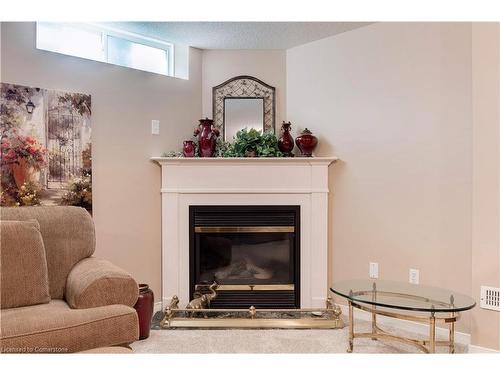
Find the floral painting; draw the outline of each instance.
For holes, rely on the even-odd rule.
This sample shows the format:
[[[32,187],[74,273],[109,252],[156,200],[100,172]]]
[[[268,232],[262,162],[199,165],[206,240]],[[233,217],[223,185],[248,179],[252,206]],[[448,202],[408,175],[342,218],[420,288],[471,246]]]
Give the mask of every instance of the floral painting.
[[[0,83],[1,181],[0,206],[69,205],[80,206],[92,211],[92,171],[91,148],[91,96],[86,94],[63,92],[6,83]]]

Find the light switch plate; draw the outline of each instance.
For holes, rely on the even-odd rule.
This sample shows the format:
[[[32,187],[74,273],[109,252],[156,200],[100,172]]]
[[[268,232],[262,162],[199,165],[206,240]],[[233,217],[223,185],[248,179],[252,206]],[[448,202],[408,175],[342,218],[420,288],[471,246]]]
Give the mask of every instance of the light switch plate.
[[[160,133],[160,121],[158,120],[152,120],[151,123],[151,134],[154,135],[159,135]]]
[[[369,265],[369,277],[375,279],[376,279],[380,276],[379,275],[378,263],[374,262],[370,262]]]

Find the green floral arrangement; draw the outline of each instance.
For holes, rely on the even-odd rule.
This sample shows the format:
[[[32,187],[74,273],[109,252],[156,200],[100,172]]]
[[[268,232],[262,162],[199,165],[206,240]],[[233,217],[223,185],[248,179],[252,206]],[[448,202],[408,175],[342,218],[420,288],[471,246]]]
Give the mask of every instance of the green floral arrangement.
[[[246,128],[237,132],[233,143],[224,143],[220,145],[220,153],[222,157],[280,157],[284,156],[278,147],[278,140],[272,131],[262,133],[252,128],[249,130]]]

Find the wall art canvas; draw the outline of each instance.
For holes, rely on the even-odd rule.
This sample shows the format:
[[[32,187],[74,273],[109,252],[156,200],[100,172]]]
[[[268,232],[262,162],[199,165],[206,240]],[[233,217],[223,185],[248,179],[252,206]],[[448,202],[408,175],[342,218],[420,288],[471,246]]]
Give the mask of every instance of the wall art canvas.
[[[69,205],[80,206],[92,211],[92,171],[91,148],[91,95],[51,90],[0,82],[1,179],[0,206]]]

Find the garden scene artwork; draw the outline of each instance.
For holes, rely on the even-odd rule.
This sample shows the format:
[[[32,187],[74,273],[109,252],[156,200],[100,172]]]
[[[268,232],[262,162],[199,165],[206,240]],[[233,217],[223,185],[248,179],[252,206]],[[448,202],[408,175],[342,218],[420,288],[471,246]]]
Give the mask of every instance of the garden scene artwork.
[[[91,149],[91,96],[86,94],[64,92],[5,83],[0,83],[1,179],[0,206],[70,205],[83,207],[92,211],[92,172]]]

